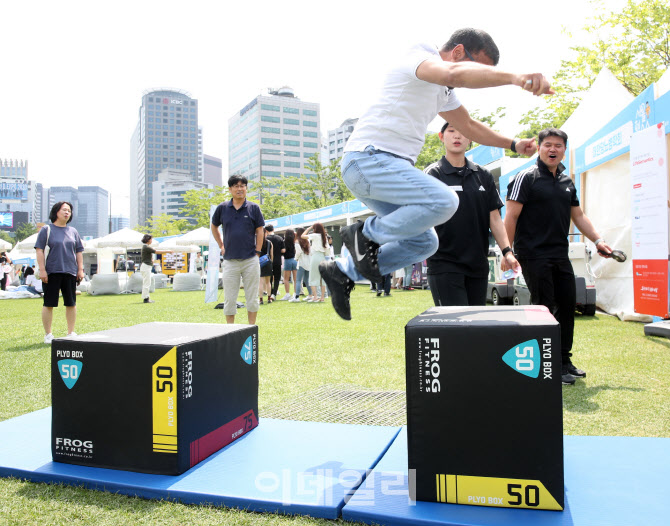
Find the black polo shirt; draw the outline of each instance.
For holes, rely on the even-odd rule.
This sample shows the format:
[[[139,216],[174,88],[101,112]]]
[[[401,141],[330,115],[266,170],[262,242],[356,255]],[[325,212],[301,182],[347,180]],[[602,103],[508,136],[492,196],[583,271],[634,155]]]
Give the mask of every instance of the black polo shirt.
[[[564,164],[559,164],[555,178],[545,164],[538,158],[536,166],[520,172],[511,180],[508,186],[507,199],[524,204],[517,222],[514,240],[514,249],[517,256],[524,259],[567,258],[569,246],[568,236],[571,219],[572,206],[580,206],[575,187],[569,176],[563,173],[565,169]]]
[[[436,253],[428,259],[428,274],[437,274],[447,272],[457,272],[472,277],[488,277],[489,269],[487,257],[489,233],[490,211],[502,209],[503,203],[496,188],[492,174],[484,168],[466,159],[466,165],[461,168],[455,168],[444,157],[437,162],[427,167],[425,171],[449,186],[456,192],[459,198],[458,209],[449,221],[435,227],[439,240],[439,247]]]
[[[246,200],[239,209],[235,209],[232,199],[218,205],[212,217],[212,224],[217,227],[223,225],[223,242],[225,251],[224,259],[228,260],[237,259],[248,259],[256,255],[256,229],[265,225],[264,219],[259,206],[255,203]]]

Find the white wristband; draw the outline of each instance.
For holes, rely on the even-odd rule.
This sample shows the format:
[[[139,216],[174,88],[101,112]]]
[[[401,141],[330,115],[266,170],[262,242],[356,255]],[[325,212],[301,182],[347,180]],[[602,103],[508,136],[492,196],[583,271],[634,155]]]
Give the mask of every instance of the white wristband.
[[[603,238],[598,238],[594,243],[595,247],[596,246],[600,243],[605,241],[604,240]]]

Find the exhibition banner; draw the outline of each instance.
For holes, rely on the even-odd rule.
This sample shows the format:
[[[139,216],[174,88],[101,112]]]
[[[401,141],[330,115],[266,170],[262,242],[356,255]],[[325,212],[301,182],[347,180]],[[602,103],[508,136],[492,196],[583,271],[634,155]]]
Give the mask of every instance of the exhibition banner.
[[[210,233],[209,248],[207,263],[207,277],[206,286],[205,303],[217,302],[218,296],[219,270],[221,266],[220,256],[221,254],[220,248],[218,244],[215,240],[213,234]],[[211,205],[210,210],[210,223],[216,207],[215,205]]]
[[[667,150],[664,124],[660,124],[641,130],[631,137],[630,152],[631,172],[633,281],[634,285],[634,310],[638,313],[665,317],[669,311],[668,294],[668,185]]]

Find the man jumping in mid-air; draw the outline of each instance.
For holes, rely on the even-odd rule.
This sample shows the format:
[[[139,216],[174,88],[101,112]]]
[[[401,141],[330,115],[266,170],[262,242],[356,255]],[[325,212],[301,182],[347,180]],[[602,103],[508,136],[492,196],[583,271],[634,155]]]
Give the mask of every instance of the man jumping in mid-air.
[[[458,207],[458,196],[447,185],[415,168],[414,164],[423,144],[428,125],[438,114],[471,139],[481,144],[505,148],[529,156],[537,150],[534,139],[512,140],[492,130],[480,122],[472,119],[454,93],[454,87],[477,88],[516,85],[536,95],[554,94],[549,83],[542,74],[515,74],[494,68],[499,58],[498,47],[484,30],[462,29],[455,32],[441,49],[424,43],[414,46],[399,64],[387,75],[380,96],[358,122],[346,145],[342,164],[344,181],[353,194],[376,214],[365,221],[342,228],[340,232],[349,255],[336,261],[323,261],[318,268],[331,293],[333,306],[340,317],[351,320],[349,297],[355,281],[363,279],[379,281],[382,276],[428,257],[438,249],[438,239],[433,227],[448,220]]]

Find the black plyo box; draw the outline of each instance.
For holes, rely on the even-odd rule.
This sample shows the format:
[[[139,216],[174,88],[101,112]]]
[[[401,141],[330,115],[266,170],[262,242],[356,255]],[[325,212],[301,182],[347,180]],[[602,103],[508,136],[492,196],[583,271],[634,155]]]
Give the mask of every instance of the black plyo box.
[[[511,307],[435,307],[412,319],[406,326],[406,367],[408,422],[408,461],[410,484],[417,500],[475,505],[562,510],[564,505],[563,442],[560,335],[559,325],[544,306]]]
[[[169,475],[180,474],[258,425],[258,331],[257,326],[177,323],[148,323],[129,327],[86,334],[52,341],[52,456],[54,461],[99,467]]]

